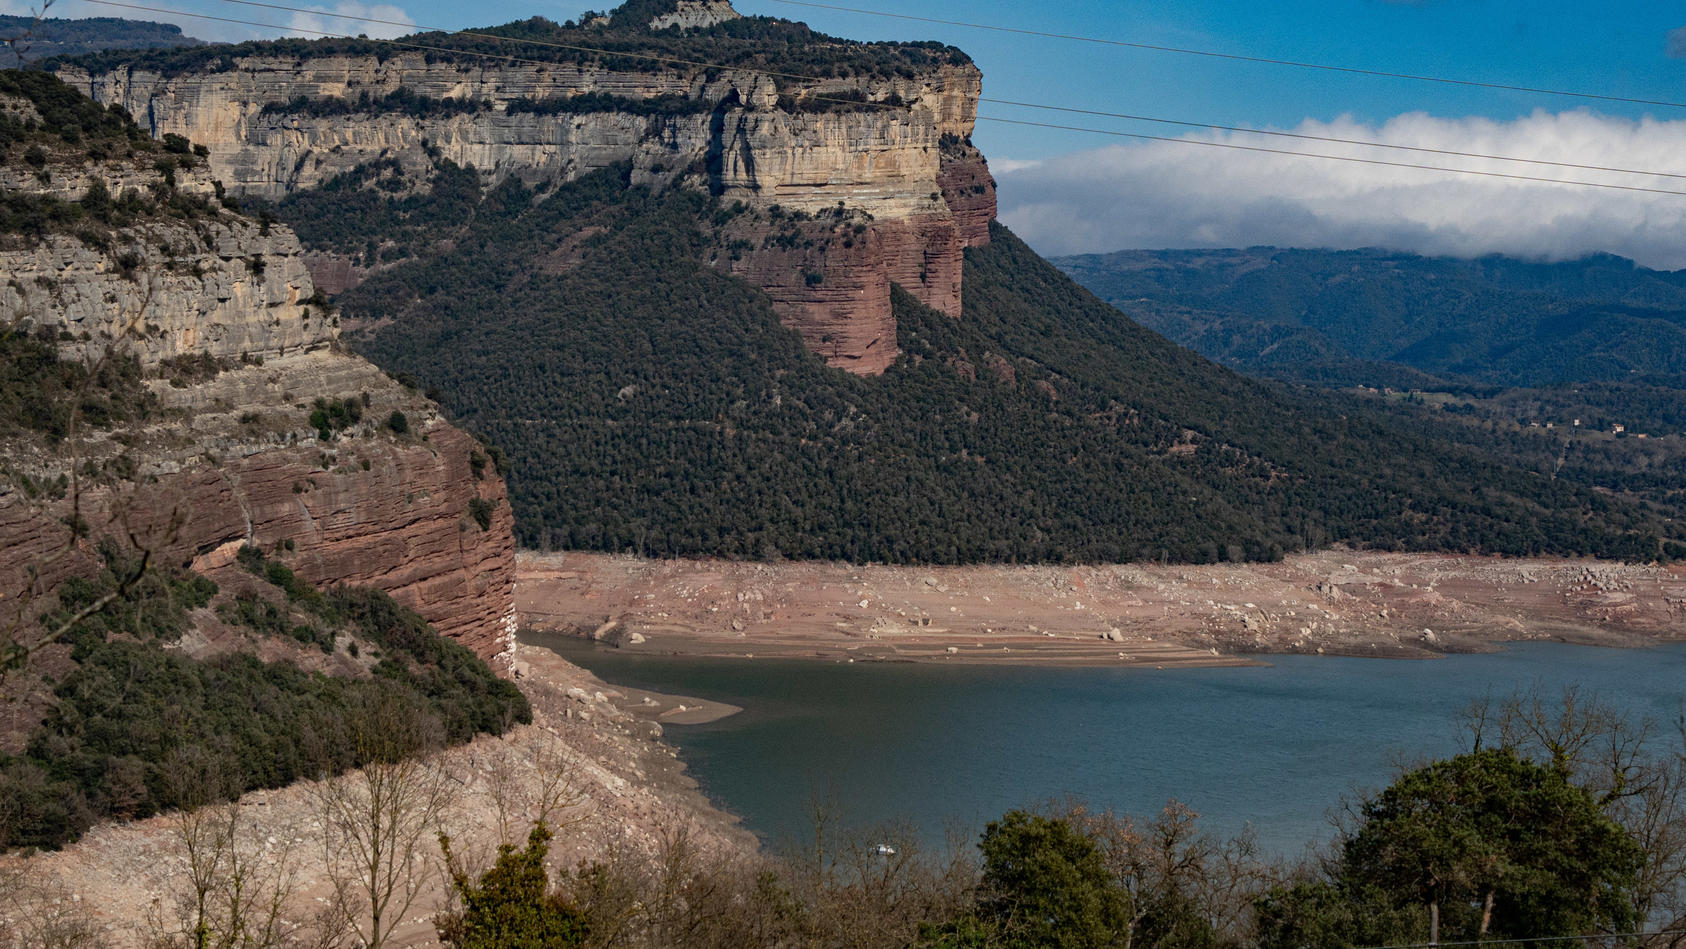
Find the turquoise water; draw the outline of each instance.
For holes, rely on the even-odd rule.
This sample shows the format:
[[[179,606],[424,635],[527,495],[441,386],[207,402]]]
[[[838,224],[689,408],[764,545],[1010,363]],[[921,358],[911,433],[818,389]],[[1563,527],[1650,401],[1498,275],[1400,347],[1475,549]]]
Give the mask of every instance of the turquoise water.
[[[1458,751],[1457,715],[1477,699],[1538,687],[1554,696],[1571,684],[1627,710],[1672,725],[1686,693],[1686,645],[1632,651],[1531,643],[1493,654],[1410,661],[1284,656],[1265,667],[1184,670],[999,668],[974,666],[705,659],[632,655],[574,640],[544,641],[608,681],[729,702],[747,711],[713,724],[665,729],[706,792],[768,841],[796,840],[809,830],[809,806],[816,793],[835,796],[851,825],[908,819],[935,842],[952,820],[974,829],[1011,808],[1071,794],[1133,814],[1154,814],[1173,796],[1196,809],[1206,829],[1232,834],[1251,823],[1266,849],[1288,857],[1331,834],[1327,816],[1347,792],[1383,787],[1398,766]]]

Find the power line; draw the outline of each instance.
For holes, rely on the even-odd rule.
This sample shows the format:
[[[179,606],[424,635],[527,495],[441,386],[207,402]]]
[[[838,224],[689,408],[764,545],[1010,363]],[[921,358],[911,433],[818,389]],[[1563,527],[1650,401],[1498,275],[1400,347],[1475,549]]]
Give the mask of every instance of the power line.
[[[817,2],[813,0],[767,0],[775,3],[982,30],[1082,42],[1094,44],[1239,61],[1426,82],[1614,102],[1686,108],[1686,103],[1669,101],[1533,87],[1501,83],[1395,72],[1356,67],[1271,58],[1109,39],[898,13]]]
[[[980,96],[980,102],[1051,111],[1102,116],[1130,120],[1250,134],[1283,137],[1387,149],[1607,172],[1686,179],[1686,174],[1638,170],[1578,163],[1467,152],[1284,132],[1058,106]],[[718,64],[532,39],[524,39],[479,31],[420,27],[415,24],[358,15],[328,13],[321,14],[338,18],[447,33],[584,52],[595,52],[630,56],[668,63],[713,68],[730,68]],[[292,12],[316,12],[258,0],[222,0],[227,3]],[[766,71],[767,75],[807,82],[820,82],[818,77]],[[875,106],[889,107],[881,103],[868,103]]]
[[[1500,172],[1453,168],[1412,163],[1276,149],[1232,143],[1211,142],[1194,139],[1180,138],[993,117],[980,115],[977,120],[1013,125],[1080,132],[1153,141],[1348,162],[1372,165],[1453,173],[1554,184],[1682,196],[1686,196],[1686,191],[1643,187],[1639,186],[1560,179]]]
[[[979,115],[979,121],[1103,135],[1318,159],[1573,186],[1684,196],[1686,191],[1563,179],[1323,154],[1171,137],[1011,119]],[[210,15],[111,0],[86,0],[99,5],[183,16],[342,39],[358,38],[348,34]],[[372,40],[418,50],[476,56],[509,62],[537,65],[555,65],[547,61],[389,39]],[[250,0],[224,0],[231,2],[297,12],[386,23],[393,22],[261,3]],[[645,58],[719,69],[734,68],[717,64],[644,55]],[[813,99],[857,105],[888,106],[884,104],[815,95]],[[551,43],[542,45],[621,55],[642,55]],[[754,70],[767,75],[789,75],[760,70]],[[505,39],[494,34],[468,34]],[[812,77],[791,77],[813,81]],[[416,24],[394,24],[412,27]]]
[[[1343,138],[1273,130],[1266,130],[1086,109],[1038,104],[981,96],[979,102],[1044,110],[1239,133],[1251,134],[1461,157],[1544,165],[1585,170],[1675,178],[1686,178],[1686,173],[1659,172],[1550,160],[1506,156]]]
[[[1050,105],[986,97],[980,97],[981,102],[1050,111],[1101,116],[1130,120],[1250,134],[1301,139],[1376,148],[1616,173],[1686,179],[1686,174],[1640,170],[1561,161],[1477,153],[1267,130]],[[624,56],[671,64],[718,69],[734,68],[723,64],[534,39],[520,38],[473,30],[452,30],[381,18],[303,9],[259,0],[222,0],[222,2],[289,12],[330,16],[338,19],[358,21],[572,51]],[[810,83],[823,81],[817,77],[757,69],[763,74]],[[473,51],[446,49],[411,43],[412,48],[484,55]],[[229,22],[244,23],[283,30],[292,28],[211,17]],[[858,104],[884,108],[895,108],[886,103],[867,102]],[[815,99],[825,101],[854,102],[815,95]],[[541,62],[501,56],[508,62]],[[345,36],[321,31],[301,30],[327,36]],[[396,40],[384,41],[406,45]]]

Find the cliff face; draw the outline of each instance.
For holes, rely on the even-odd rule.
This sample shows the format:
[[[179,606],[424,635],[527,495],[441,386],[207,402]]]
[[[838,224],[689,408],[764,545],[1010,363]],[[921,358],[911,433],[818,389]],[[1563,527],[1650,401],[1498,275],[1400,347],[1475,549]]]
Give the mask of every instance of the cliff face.
[[[21,432],[0,439],[0,577],[8,591],[27,584],[25,572],[46,563],[40,592],[75,569],[79,557],[47,559],[69,540],[66,524],[79,515],[91,540],[107,534],[153,548],[160,563],[215,562],[231,559],[241,544],[254,544],[316,584],[359,583],[387,591],[488,660],[507,652],[513,637],[513,532],[503,481],[469,436],[449,425],[428,402],[361,359],[337,351],[338,318],[317,298],[292,232],[208,208],[189,220],[154,214],[92,236],[63,233],[0,242],[0,313],[8,325],[57,342],[59,357],[93,366],[133,358],[156,401],[149,418],[103,429],[89,424],[57,443]],[[150,168],[82,168],[67,161],[48,165],[42,188],[91,175],[145,179]],[[77,511],[71,498],[38,489],[73,470],[82,472]],[[319,399],[342,407],[336,422],[312,421]],[[211,186],[184,169],[175,174],[182,191]],[[388,424],[397,411],[406,424]]]
[[[423,177],[434,155],[477,168],[492,182],[513,175],[531,183],[566,181],[622,161],[632,162],[634,183],[706,187],[725,202],[811,215],[841,207],[869,221],[873,238],[834,254],[808,255],[806,273],[824,275],[819,283],[787,268],[788,255],[750,252],[730,269],[770,292],[783,319],[835,363],[860,372],[880,372],[896,355],[887,285],[894,280],[930,306],[958,317],[962,249],[988,242],[988,222],[995,215],[994,185],[981,155],[969,145],[982,78],[974,66],[945,64],[890,78],[848,77],[802,81],[742,69],[708,70],[686,67],[644,72],[616,71],[591,62],[550,64],[448,61],[405,50],[387,55],[241,55],[231,68],[168,75],[126,65],[94,72],[72,65],[58,75],[103,104],[122,105],[156,136],[175,133],[210,147],[210,169],[231,191],[274,199],[321,183],[377,158],[392,158]],[[708,25],[735,16],[727,3],[713,1],[681,5],[674,26]],[[455,100],[454,108],[399,108],[390,97],[397,91],[431,102]],[[532,108],[590,95],[591,108]],[[323,101],[356,106],[323,109]]]
[[[312,285],[295,236],[282,226],[267,227],[233,216],[200,222],[196,228],[154,222],[129,229],[117,240],[115,256],[67,235],[50,235],[34,247],[0,252],[0,265],[13,279],[0,289],[0,312],[30,320],[37,326],[55,326],[75,337],[62,347],[83,354],[102,350],[121,340],[123,352],[136,356],[145,368],[155,369],[165,360],[201,354],[221,359],[261,359],[326,348],[338,337],[326,305],[311,306]]]

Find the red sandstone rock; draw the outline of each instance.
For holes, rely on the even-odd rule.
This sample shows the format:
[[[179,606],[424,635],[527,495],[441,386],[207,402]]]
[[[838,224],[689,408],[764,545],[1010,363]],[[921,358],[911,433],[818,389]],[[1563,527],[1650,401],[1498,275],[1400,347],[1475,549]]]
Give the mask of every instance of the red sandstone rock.
[[[330,295],[335,295],[359,285],[369,275],[366,270],[353,264],[350,258],[335,254],[311,252],[301,256],[315,287]]]
[[[338,462],[331,470],[320,467],[322,447],[314,444],[263,451],[219,465],[198,465],[130,492],[90,491],[82,502],[92,537],[132,534],[145,546],[159,545],[156,560],[210,569],[228,562],[239,545],[252,543],[315,585],[364,584],[382,590],[418,612],[441,633],[459,641],[500,668],[513,635],[513,520],[502,479],[489,468],[476,480],[468,459],[479,445],[465,433],[442,423],[428,428],[429,441],[400,442],[375,435],[337,443]],[[14,495],[0,502],[0,546],[6,550],[7,594],[12,597],[24,570],[63,545],[64,531],[58,522],[69,502],[36,509]],[[91,559],[83,555],[55,563],[48,581],[86,567]],[[490,526],[483,530],[470,514],[470,502],[477,497],[491,504]]]
[[[996,201],[995,184],[981,152],[969,145],[945,146],[938,179],[945,201],[957,222],[963,247],[983,246],[989,244],[989,224],[996,216]]]

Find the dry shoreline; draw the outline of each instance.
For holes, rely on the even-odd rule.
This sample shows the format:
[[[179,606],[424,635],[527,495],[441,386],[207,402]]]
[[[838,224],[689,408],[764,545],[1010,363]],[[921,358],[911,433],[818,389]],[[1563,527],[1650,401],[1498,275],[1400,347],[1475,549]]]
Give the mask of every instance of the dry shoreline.
[[[588,636],[631,651],[691,656],[877,661],[987,662],[1032,665],[1129,665],[1165,668],[1251,664],[1276,653],[1418,658],[1495,649],[1504,642],[1540,640],[1631,647],[1686,639],[1686,569],[1578,559],[1524,559],[1333,550],[1295,556],[1277,564],[1170,566],[1155,565],[911,567],[808,562],[748,563],[708,560],[659,560],[593,553],[519,554],[516,587],[518,619],[523,628]]]
[[[593,676],[596,688],[590,690],[577,686],[568,690],[569,697],[610,704],[634,719],[668,725],[691,725],[711,723],[742,712],[742,708],[728,703],[695,697],[661,692],[605,682]],[[540,662],[539,655],[571,665],[566,658],[550,649],[547,641],[553,634],[542,633],[522,633],[518,639],[520,656],[513,669],[518,678],[526,678]]]

